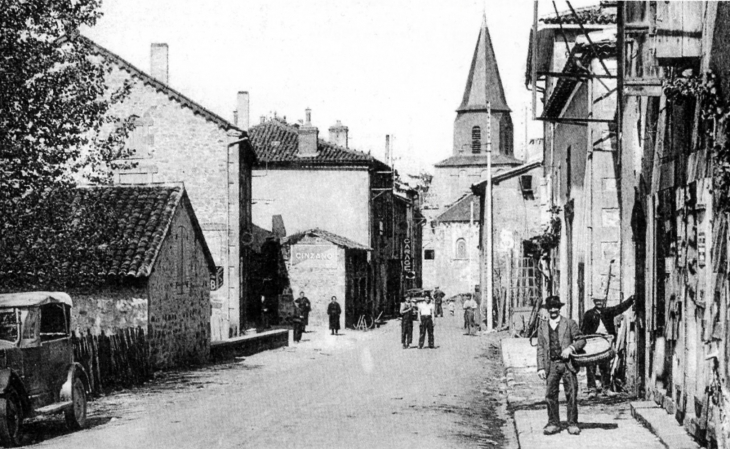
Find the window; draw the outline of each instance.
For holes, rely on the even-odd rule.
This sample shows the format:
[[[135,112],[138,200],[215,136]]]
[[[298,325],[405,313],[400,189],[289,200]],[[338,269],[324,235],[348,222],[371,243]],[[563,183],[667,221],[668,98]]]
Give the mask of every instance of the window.
[[[467,259],[467,257],[466,244],[465,239],[462,238],[457,240],[456,245],[456,251],[455,251],[457,260],[458,259]]]
[[[41,307],[41,313],[40,332],[42,341],[66,337],[68,328],[67,323],[67,318],[64,310],[64,306],[60,304],[48,304]]]
[[[424,252],[424,259],[427,260],[434,260],[435,258],[435,250],[431,249],[426,249]]]
[[[479,154],[481,150],[481,130],[479,126],[474,126],[472,129],[472,153],[475,154]]]

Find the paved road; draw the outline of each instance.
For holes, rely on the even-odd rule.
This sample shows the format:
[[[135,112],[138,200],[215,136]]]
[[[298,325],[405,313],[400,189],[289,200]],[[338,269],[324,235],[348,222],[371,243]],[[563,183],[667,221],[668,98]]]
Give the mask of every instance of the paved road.
[[[36,434],[34,441],[38,448],[226,448],[241,447],[264,448],[440,448],[507,447],[514,445],[498,385],[502,372],[497,335],[465,337],[458,317],[447,317],[436,320],[436,349],[402,349],[399,340],[400,323],[396,320],[370,332],[346,330],[337,338],[321,328],[307,333],[301,343],[250,357],[236,363],[217,365],[193,371],[164,374],[149,386],[106,397],[92,403],[91,428],[75,433],[63,432],[61,420],[46,420],[29,423],[28,429]]]

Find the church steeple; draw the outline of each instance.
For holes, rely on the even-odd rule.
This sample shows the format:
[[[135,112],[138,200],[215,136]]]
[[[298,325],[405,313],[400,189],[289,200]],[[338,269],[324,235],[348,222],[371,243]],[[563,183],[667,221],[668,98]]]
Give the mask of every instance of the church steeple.
[[[473,57],[462,102],[456,112],[487,110],[487,101],[491,103],[492,111],[512,112],[507,104],[491,40],[486,21],[486,15],[483,15],[483,20]]]

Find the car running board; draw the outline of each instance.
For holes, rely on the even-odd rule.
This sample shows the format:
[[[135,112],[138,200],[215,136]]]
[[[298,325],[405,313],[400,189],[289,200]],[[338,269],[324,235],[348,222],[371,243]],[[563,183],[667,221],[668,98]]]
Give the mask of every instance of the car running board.
[[[65,401],[67,402],[62,402],[51,404],[47,406],[35,409],[33,413],[39,415],[59,413],[72,406],[72,401]]]

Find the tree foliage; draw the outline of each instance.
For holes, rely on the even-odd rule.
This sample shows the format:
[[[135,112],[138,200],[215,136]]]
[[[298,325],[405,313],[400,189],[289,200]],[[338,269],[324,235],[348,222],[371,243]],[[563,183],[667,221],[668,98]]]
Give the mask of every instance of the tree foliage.
[[[81,175],[95,181],[103,181],[109,174],[108,163],[118,157],[131,120],[122,120],[108,114],[111,105],[123,98],[129,86],[110,93],[105,83],[105,75],[111,70],[108,62],[93,53],[84,39],[76,38],[80,27],[94,25],[100,16],[100,0],[30,0],[26,1],[0,0],[0,50],[2,57],[0,68],[0,192],[0,203],[16,202],[30,192],[46,191],[51,188],[72,186]],[[113,123],[115,132],[102,134],[102,128]]]
[[[25,280],[27,285],[73,284],[70,278],[59,279],[62,264],[56,259],[79,247],[86,258],[99,249],[93,247],[93,226],[71,227],[72,211],[70,207],[75,185],[83,178],[99,184],[111,180],[112,161],[125,157],[124,143],[135,117],[117,118],[110,113],[111,106],[125,97],[130,89],[129,83],[114,91],[108,88],[104,80],[111,69],[109,61],[94,53],[93,47],[77,33],[84,26],[93,26],[100,17],[100,0],[0,0],[0,189],[0,271],[18,276],[17,281]],[[0,287],[7,287],[9,280],[5,276]]]

